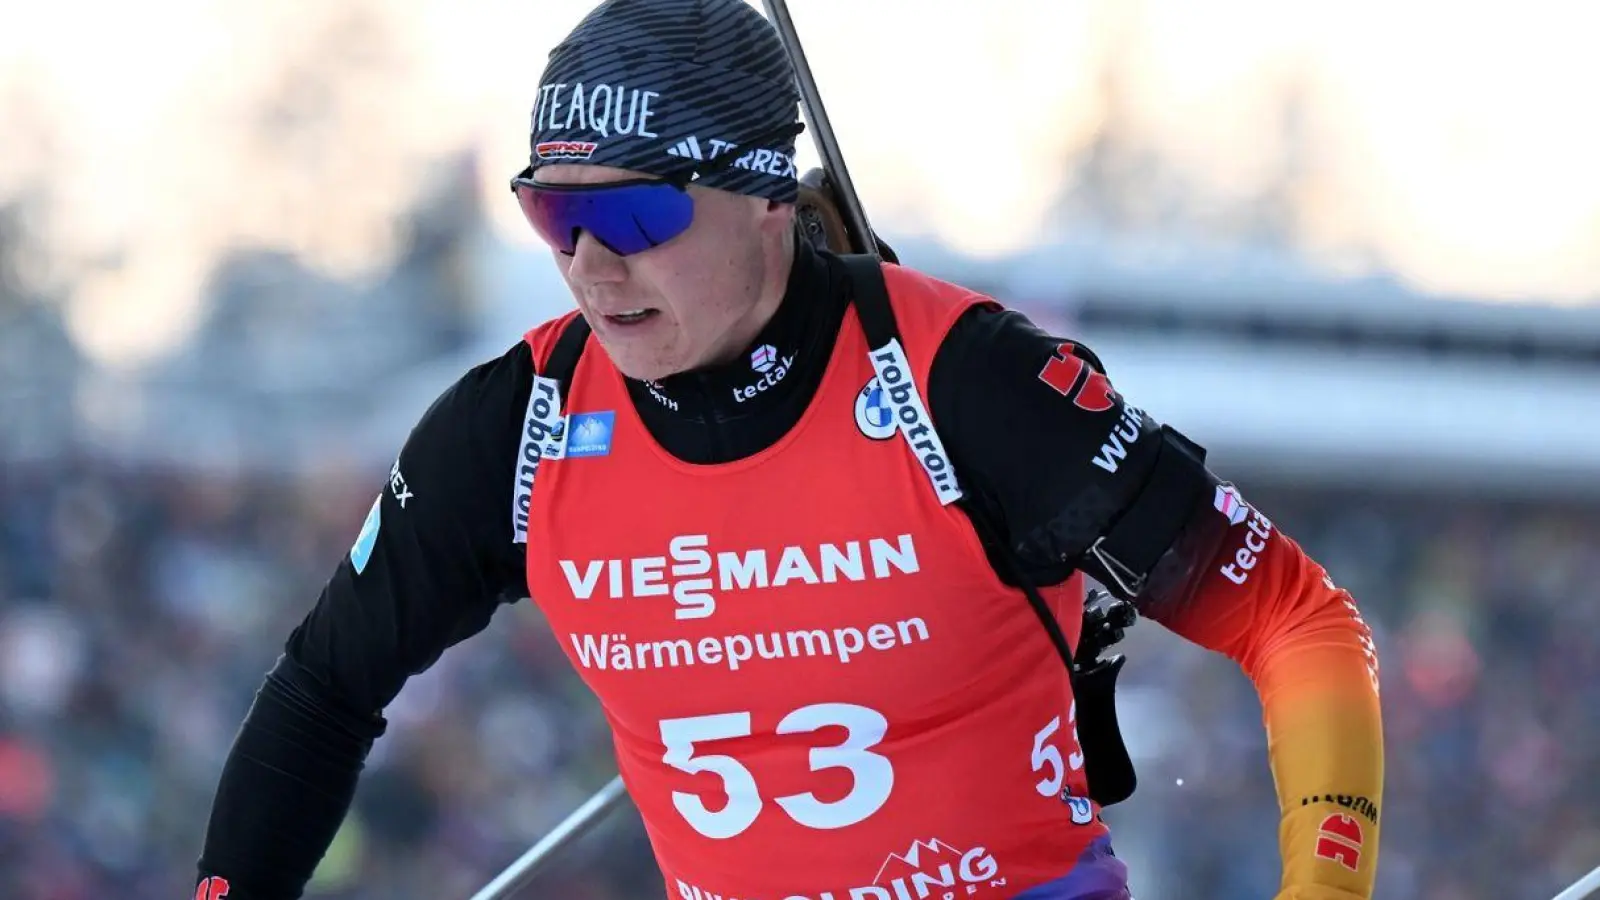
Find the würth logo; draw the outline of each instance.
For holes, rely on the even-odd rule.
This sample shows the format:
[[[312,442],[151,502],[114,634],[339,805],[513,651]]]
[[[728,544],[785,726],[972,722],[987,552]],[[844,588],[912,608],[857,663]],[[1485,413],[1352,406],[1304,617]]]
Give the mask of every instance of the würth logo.
[[[1364,840],[1363,829],[1353,817],[1340,814],[1332,814],[1323,819],[1318,829],[1315,853],[1317,858],[1335,862],[1352,871],[1358,871]]]
[[[225,900],[231,889],[229,882],[225,878],[218,876],[210,876],[203,880],[197,887],[194,900]]]
[[[1069,399],[1078,407],[1089,412],[1103,412],[1112,408],[1115,395],[1109,381],[1104,375],[1090,367],[1084,360],[1073,354],[1074,343],[1064,342],[1057,346],[1054,356],[1044,365],[1038,376],[1039,380]]]

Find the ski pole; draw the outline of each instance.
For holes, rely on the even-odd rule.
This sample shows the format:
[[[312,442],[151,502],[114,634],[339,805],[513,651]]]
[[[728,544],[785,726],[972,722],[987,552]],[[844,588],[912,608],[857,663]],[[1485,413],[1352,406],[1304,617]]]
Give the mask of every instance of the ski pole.
[[[1553,900],[1581,900],[1600,890],[1600,866],[1596,868],[1557,895]]]
[[[555,853],[588,831],[626,795],[620,776],[614,776],[612,780],[572,813],[544,837],[488,884],[472,896],[471,900],[505,900],[534,876]]]
[[[834,184],[852,240],[857,245],[851,249],[858,253],[878,253],[876,241],[848,171],[785,0],[762,0],[767,17],[775,27],[791,61],[801,93],[804,109],[824,164],[824,171]]]

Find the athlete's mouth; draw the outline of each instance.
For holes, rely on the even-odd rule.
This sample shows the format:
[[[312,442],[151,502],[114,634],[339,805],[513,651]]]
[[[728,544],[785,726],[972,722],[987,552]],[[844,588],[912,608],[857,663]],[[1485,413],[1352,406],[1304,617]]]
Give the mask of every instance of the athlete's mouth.
[[[640,323],[657,314],[658,310],[650,308],[633,310],[613,314],[609,314],[605,316],[608,321],[620,325],[628,325]]]

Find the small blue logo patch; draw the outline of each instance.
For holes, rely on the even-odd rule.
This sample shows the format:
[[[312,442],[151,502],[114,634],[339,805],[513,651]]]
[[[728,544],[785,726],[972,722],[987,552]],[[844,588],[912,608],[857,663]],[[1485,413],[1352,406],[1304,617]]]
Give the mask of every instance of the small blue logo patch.
[[[611,452],[615,415],[614,411],[597,412],[577,414],[570,417],[565,456],[569,458],[604,456]]]
[[[363,573],[372,555],[381,525],[381,507],[382,493],[374,501],[374,502],[350,551],[350,560],[357,574]]]

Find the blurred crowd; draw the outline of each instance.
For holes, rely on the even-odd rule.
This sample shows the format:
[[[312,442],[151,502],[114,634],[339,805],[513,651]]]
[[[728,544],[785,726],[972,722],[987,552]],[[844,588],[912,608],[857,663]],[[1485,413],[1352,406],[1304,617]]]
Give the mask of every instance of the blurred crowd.
[[[163,900],[187,895],[220,765],[261,677],[349,544],[387,469],[334,462],[288,475],[125,466],[106,458],[8,465],[0,479],[0,896],[22,900]],[[1600,513],[1433,496],[1401,497],[1249,487],[1255,500],[1356,595],[1374,629],[1382,660],[1388,758],[1379,896],[1450,900],[1548,897],[1600,860],[1600,652]],[[488,629],[411,683],[388,712],[391,727],[370,758],[352,814],[314,881],[312,896],[356,900],[467,897],[611,775],[610,752],[593,704],[529,603],[504,608]],[[1132,800],[1106,813],[1151,897],[1270,898],[1277,873],[1276,808],[1256,698],[1234,665],[1145,623],[1131,637],[1122,699],[1144,786]],[[570,850],[529,895],[604,900],[663,896],[642,831],[630,807]]]
[[[489,109],[482,84],[527,82],[473,76],[486,34],[367,2],[279,7],[243,4],[261,60],[228,43],[229,74],[166,105],[199,111],[176,129],[128,104],[157,92],[127,88],[106,104],[102,78],[85,78],[85,94],[117,118],[88,130],[76,104],[38,101],[38,111],[62,109],[59,140],[8,100],[8,145],[40,168],[0,171],[0,900],[170,900],[189,897],[220,767],[263,677],[356,534],[390,467],[351,435],[383,431],[394,409],[478,333],[518,334],[544,283],[569,300],[542,258],[487,238],[474,151],[418,166],[461,131],[447,90],[423,89],[433,70],[407,58],[411,25],[462,58],[441,67]],[[1250,471],[1223,472],[1354,595],[1373,630],[1381,662],[1388,760],[1377,897],[1423,900],[1547,900],[1600,861],[1600,505],[1254,483]],[[390,708],[348,817],[307,894],[323,900],[450,900],[468,897],[609,779],[615,768],[596,706],[531,603],[518,603],[408,686]],[[1234,664],[1143,622],[1129,636],[1118,704],[1141,780],[1134,798],[1105,812],[1141,900],[1269,900],[1279,876],[1277,805],[1257,696]],[[1075,229],[1150,232],[1132,267],[1164,259],[1181,224],[1198,248],[1239,239],[1274,249],[1303,231],[1318,245],[1360,224],[1343,216],[1396,216],[1382,230],[1417,239],[1453,234],[1331,188],[1326,173],[1353,177],[1311,91],[1285,89],[1281,134],[1210,128],[1216,110],[1202,103],[1194,164],[1141,122],[1177,120],[1139,115],[1141,85],[1162,83],[1120,63],[1082,82],[1099,84],[1093,139],[1081,147],[1060,217]],[[664,891],[637,815],[628,805],[566,851],[524,896],[587,900],[661,900]],[[139,196],[108,213],[66,136],[115,149],[115,171],[134,171],[160,201],[128,219],[128,246],[62,256],[48,194],[87,198],[95,226],[115,227]],[[78,336],[88,321],[102,337],[177,315],[171,282],[201,258],[206,312],[188,343],[140,375],[94,363]],[[392,266],[344,279],[297,255],[310,247],[334,258],[393,255]],[[1037,292],[1062,308],[1036,318],[1069,334],[1054,250]],[[1498,260],[1440,246],[1428,257],[1480,275]],[[1162,60],[1165,51],[1127,52],[1136,29],[1122,23],[1108,60]],[[1445,224],[1523,223],[1529,215],[1462,217],[1446,205]],[[1247,152],[1219,152],[1209,133],[1252,136]],[[1334,240],[1342,263],[1382,252]],[[171,67],[139,65],[118,74],[170,77]],[[123,119],[156,122],[141,145]],[[67,303],[90,284],[105,306]],[[520,48],[536,21],[503,32]],[[997,286],[935,271],[1009,300]],[[1241,272],[1271,271],[1253,250]],[[1107,4],[1159,23],[1139,4]],[[1419,131],[1388,128],[1409,149]],[[11,87],[53,83],[30,73]],[[493,203],[512,203],[497,181]]]

